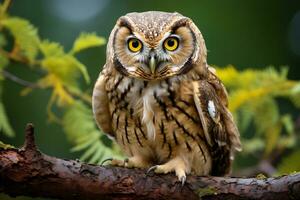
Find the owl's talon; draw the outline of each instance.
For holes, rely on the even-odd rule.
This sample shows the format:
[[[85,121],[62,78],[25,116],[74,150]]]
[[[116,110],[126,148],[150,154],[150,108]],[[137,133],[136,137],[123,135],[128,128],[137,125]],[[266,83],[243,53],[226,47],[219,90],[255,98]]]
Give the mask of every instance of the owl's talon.
[[[184,185],[186,181],[186,176],[181,176],[180,178],[179,176],[179,181],[180,181],[182,186],[184,186]]]
[[[147,170],[146,175],[150,175],[150,173],[152,170],[155,174],[155,170],[156,170],[158,166],[156,165],[155,165],[151,167]]]
[[[114,160],[112,159],[114,158],[108,158],[104,160],[100,163],[100,166],[103,166],[105,162],[110,161]]]
[[[110,164],[108,165],[112,166],[125,167],[125,162],[126,164],[125,158],[124,160],[120,160],[111,158],[106,158],[108,159],[103,160],[100,165],[103,166],[105,162],[110,161]]]

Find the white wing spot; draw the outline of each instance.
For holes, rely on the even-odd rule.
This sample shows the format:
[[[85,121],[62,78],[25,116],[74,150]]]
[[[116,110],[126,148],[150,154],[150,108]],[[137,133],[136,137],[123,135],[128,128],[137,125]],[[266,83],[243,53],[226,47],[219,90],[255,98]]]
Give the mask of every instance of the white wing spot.
[[[127,67],[127,70],[130,72],[135,72],[136,70],[136,68],[134,67]]]
[[[212,119],[215,119],[216,115],[216,111],[215,106],[213,101],[209,100],[208,105],[208,110],[209,114]]]

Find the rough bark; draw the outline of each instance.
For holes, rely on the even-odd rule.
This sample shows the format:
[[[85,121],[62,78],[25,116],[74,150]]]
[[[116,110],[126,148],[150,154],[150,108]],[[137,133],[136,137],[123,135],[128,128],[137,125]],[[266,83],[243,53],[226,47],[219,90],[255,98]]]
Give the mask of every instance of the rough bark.
[[[29,124],[26,129],[26,137],[24,146],[19,149],[4,149],[0,150],[0,191],[12,196],[24,195],[34,197],[47,197],[61,199],[169,199],[223,199],[278,199],[282,200],[289,199],[300,199],[300,173],[274,178],[261,179],[249,178],[207,177],[188,176],[187,181],[184,186],[177,182],[177,178],[172,174],[146,176],[144,170],[113,167],[105,167],[82,163],[76,160],[66,160],[48,156],[40,152],[35,145],[33,131],[33,126]]]

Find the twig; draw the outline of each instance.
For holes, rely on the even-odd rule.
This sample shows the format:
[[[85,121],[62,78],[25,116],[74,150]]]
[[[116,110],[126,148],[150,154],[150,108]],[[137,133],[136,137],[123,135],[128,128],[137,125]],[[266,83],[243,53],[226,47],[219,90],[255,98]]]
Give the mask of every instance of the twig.
[[[22,79],[9,72],[5,70],[2,70],[1,72],[4,77],[10,80],[19,84],[20,85],[34,89],[35,88],[36,88],[40,87],[36,84]]]

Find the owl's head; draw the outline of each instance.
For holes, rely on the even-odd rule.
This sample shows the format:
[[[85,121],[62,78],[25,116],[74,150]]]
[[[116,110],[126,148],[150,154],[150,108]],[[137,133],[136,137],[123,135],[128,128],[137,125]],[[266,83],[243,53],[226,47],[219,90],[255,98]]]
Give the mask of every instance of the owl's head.
[[[118,71],[127,76],[145,80],[153,80],[164,79],[176,75],[185,74],[194,67],[203,67],[206,63],[206,49],[203,37],[198,29],[190,19],[177,13],[171,13],[152,11],[140,13],[130,13],[119,18],[116,25],[111,34],[109,40],[107,52],[107,57],[114,65]]]

